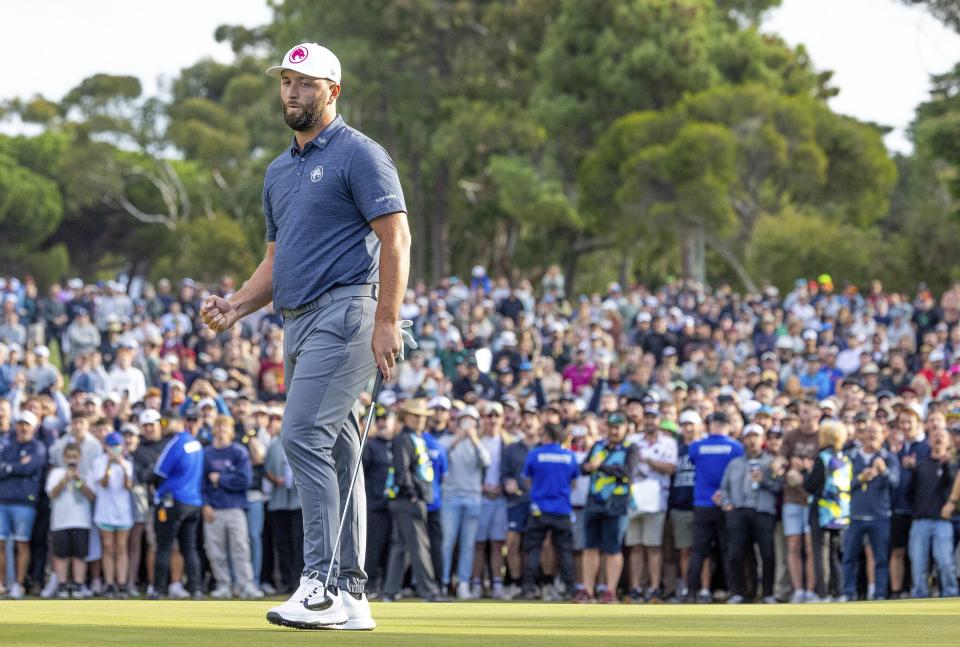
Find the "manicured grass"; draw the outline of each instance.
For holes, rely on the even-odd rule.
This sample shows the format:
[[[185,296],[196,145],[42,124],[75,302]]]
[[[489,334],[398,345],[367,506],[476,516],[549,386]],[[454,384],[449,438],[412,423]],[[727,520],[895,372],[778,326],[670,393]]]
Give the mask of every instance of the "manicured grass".
[[[174,645],[182,647],[213,645],[227,647],[288,645],[388,645],[392,647],[442,645],[509,645],[516,647],[575,645],[586,647],[617,645],[731,645],[760,644],[770,647],[831,645],[885,647],[897,644],[926,647],[960,644],[960,599],[847,604],[706,606],[659,605],[653,606],[502,603],[485,602],[444,604],[400,603],[372,605],[379,627],[373,632],[298,631],[270,626],[263,617],[272,602],[76,601],[0,601],[0,645],[122,645],[129,646]]]

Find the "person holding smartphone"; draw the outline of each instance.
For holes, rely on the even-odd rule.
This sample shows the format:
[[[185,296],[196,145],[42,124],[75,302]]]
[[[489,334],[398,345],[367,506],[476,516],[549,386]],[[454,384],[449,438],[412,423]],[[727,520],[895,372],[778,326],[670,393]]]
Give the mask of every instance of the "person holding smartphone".
[[[86,561],[91,523],[91,503],[96,496],[81,474],[81,446],[72,441],[62,449],[63,466],[52,468],[47,476],[46,489],[51,502],[51,542],[54,569],[59,583],[56,596],[60,599],[84,597],[83,588],[86,575]],[[72,573],[72,585],[68,584],[68,577]]]
[[[96,459],[92,472],[94,489],[96,497],[93,520],[100,531],[103,551],[102,564],[105,587],[104,595],[109,598],[126,596],[129,563],[128,554],[129,532],[133,525],[132,507],[129,493],[133,486],[133,464],[124,455],[123,436],[118,432],[111,432],[105,439],[107,452]]]

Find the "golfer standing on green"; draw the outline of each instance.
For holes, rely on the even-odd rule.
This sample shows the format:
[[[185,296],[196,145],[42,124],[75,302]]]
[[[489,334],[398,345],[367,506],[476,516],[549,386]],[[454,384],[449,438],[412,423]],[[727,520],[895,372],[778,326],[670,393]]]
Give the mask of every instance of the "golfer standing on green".
[[[408,278],[410,237],[404,200],[396,167],[382,147],[346,124],[335,108],[341,89],[341,66],[335,54],[316,43],[301,43],[288,51],[280,65],[268,69],[266,74],[280,78],[280,96],[284,120],[294,131],[293,143],[267,167],[263,192],[267,244],[266,257],[241,290],[228,299],[210,295],[200,309],[204,320],[214,331],[226,330],[241,318],[272,302],[284,317],[285,380],[288,388],[281,437],[301,501],[304,526],[304,568],[300,586],[290,599],[266,614],[271,623],[300,628],[374,629],[375,625],[364,593],[365,499],[361,475],[349,501],[344,501],[359,448],[360,423],[357,397],[377,366],[388,380],[402,342],[396,322]],[[341,512],[348,515],[338,555],[332,555]],[[333,587],[325,592],[323,583],[330,568]],[[320,604],[331,597],[333,605]]]

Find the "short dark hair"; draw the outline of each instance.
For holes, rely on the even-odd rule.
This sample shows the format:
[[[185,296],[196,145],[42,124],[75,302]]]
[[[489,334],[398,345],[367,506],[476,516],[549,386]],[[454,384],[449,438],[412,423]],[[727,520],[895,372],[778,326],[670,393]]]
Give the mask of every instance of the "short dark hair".
[[[545,426],[545,431],[548,437],[554,442],[560,444],[566,440],[567,435],[567,431],[564,426],[557,424],[549,424]]]
[[[69,451],[75,451],[79,454],[81,451],[80,445],[74,442],[69,442],[64,448],[64,454]]]

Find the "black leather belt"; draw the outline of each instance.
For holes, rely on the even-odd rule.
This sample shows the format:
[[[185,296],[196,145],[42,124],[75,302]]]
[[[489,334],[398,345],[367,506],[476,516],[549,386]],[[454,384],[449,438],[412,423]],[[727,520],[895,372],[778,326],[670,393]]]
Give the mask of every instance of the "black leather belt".
[[[284,319],[290,319],[318,309],[336,300],[352,297],[362,296],[376,299],[378,296],[378,284],[360,284],[358,285],[349,285],[336,287],[326,292],[316,299],[294,309],[281,309],[280,311]]]

